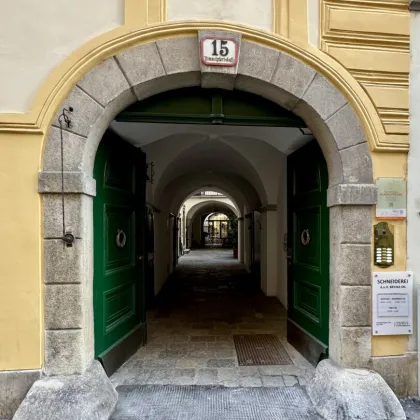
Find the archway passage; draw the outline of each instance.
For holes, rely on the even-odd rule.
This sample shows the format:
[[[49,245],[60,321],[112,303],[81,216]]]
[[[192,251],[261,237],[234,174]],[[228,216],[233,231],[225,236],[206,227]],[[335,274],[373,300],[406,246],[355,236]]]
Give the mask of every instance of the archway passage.
[[[300,351],[317,359],[328,349],[329,276],[328,215],[326,192],[328,178],[325,160],[312,134],[301,119],[270,101],[240,91],[200,90],[195,88],[171,91],[133,105],[119,115],[99,145],[94,172],[97,183],[97,194],[94,200],[94,286],[95,352],[109,374],[113,373],[128,356],[143,345],[112,378],[118,384],[133,373],[133,362],[137,367],[135,383],[153,384],[162,371],[152,372],[151,367],[168,363],[178,367],[190,364],[189,378],[183,378],[184,384],[205,383],[219,385],[225,368],[233,369],[236,380],[245,387],[249,380],[238,381],[242,366],[252,365],[256,369],[253,382],[266,386],[270,382],[258,365],[282,365],[300,368],[304,378],[311,365],[289,343],[286,351],[287,335],[299,345],[298,334],[309,334],[319,342],[301,346]],[[148,223],[143,214],[148,202],[155,213],[153,267],[167,266],[166,273],[148,269],[150,259],[145,239]],[[278,261],[275,257],[285,231],[290,233],[288,248]],[[184,254],[188,226],[191,236],[191,250]],[[182,125],[181,132],[174,138],[174,122]],[[300,149],[289,154],[288,175],[286,169],[286,150]],[[145,362],[154,355],[166,362]],[[163,380],[168,384],[179,379],[170,375]],[[168,160],[164,153],[171,147],[174,156]],[[205,379],[207,369],[212,369],[213,379]],[[145,291],[153,283],[154,297]],[[276,379],[280,385],[285,379],[279,373]],[[262,205],[266,201],[276,203],[270,207]],[[240,346],[250,340],[250,349]],[[247,136],[240,133],[246,127]]]
[[[155,238],[154,293],[158,293],[174,266],[176,254],[173,245],[179,221],[178,211],[184,199],[202,187],[225,190],[239,210],[238,243],[242,245],[245,268],[252,266],[258,247],[247,246],[260,235],[260,259],[261,289],[265,295],[276,297],[287,307],[287,291],[282,274],[287,272],[287,248],[281,225],[286,226],[286,157],[311,139],[306,133],[306,126],[316,136],[328,166],[329,189],[327,200],[332,221],[330,235],[330,284],[331,290],[329,336],[330,357],[343,366],[368,366],[370,357],[369,298],[370,289],[365,272],[353,270],[351,254],[356,249],[359,256],[370,258],[370,231],[371,205],[377,200],[372,182],[371,162],[363,129],[347,100],[322,76],[302,62],[278,51],[246,41],[241,43],[239,64],[231,71],[202,67],[199,60],[197,36],[163,40],[135,47],[107,60],[78,82],[62,106],[74,108],[71,130],[64,130],[66,183],[68,227],[77,238],[73,249],[60,249],[61,227],[56,216],[60,203],[57,184],[57,173],[60,169],[59,124],[55,121],[45,148],[44,171],[41,175],[40,189],[44,192],[46,267],[57,253],[69,268],[79,298],[70,300],[66,320],[60,320],[50,296],[67,292],[66,288],[45,276],[51,285],[46,295],[46,352],[45,371],[48,375],[82,373],[93,358],[94,343],[90,318],[93,308],[90,294],[93,270],[88,252],[93,228],[92,203],[95,190],[92,178],[96,151],[103,135],[110,125],[113,135],[142,148],[147,157],[149,185],[145,200],[154,213]],[[288,127],[277,122],[272,126],[241,126],[199,123],[184,125],[177,120],[175,125],[141,121],[133,124],[144,124],[133,135],[120,129],[120,124],[131,124],[123,121],[111,122],[119,113],[135,102],[163,91],[200,85],[204,88],[229,89],[251,93],[282,107],[281,115],[289,117]],[[307,299],[312,298],[310,308],[299,307],[302,311],[321,306],[314,289],[306,288]],[[131,261],[127,265],[144,264],[145,254]],[[120,314],[131,315],[130,307],[122,304]],[[308,347],[307,335],[300,335],[302,348]],[[74,343],[71,352],[65,345],[67,339]],[[211,118],[224,122],[224,117],[217,113]],[[117,238],[114,232],[109,243],[114,246]],[[122,303],[123,299],[113,299],[112,304]],[[312,232],[302,237],[307,241]],[[285,110],[299,116],[293,118]]]
[[[232,228],[232,224],[227,214],[216,212],[206,215],[203,221],[203,231],[205,238],[204,245],[208,247],[223,247],[227,246],[227,242],[229,238],[229,232]]]
[[[237,243],[237,219],[240,213],[232,201],[226,194],[213,191],[203,190],[189,197],[181,206],[185,222],[182,225],[182,230],[181,239],[185,249],[193,249],[202,248],[207,246],[226,247],[231,247]]]

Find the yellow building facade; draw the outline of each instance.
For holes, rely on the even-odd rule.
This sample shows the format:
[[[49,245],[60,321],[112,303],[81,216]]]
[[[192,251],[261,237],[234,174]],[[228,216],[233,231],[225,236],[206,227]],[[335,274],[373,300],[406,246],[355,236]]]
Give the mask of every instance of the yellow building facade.
[[[48,168],[52,158],[48,139],[57,114],[65,106],[74,106],[67,98],[78,83],[106,60],[135,48],[153,43],[198,37],[200,30],[242,35],[243,54],[247,43],[290,56],[317,72],[348,102],[364,132],[372,165],[373,185],[377,178],[407,178],[407,158],[410,146],[409,125],[410,17],[409,0],[262,0],[257,2],[177,0],[114,0],[86,2],[78,1],[59,6],[47,2],[26,2],[25,6],[10,4],[0,18],[0,25],[3,29],[0,80],[0,183],[2,240],[0,256],[0,376],[19,378],[11,395],[3,402],[5,418],[10,418],[34,381],[43,375],[70,373],[45,365],[51,351],[47,316],[50,294],[45,292],[45,277],[54,251],[46,245],[48,229],[55,212],[59,220],[59,208],[46,202],[45,194],[61,192],[54,189],[54,181],[40,177],[40,173],[56,171]],[[379,372],[398,395],[417,395],[417,359],[416,336],[376,336],[371,333],[371,324],[364,324],[363,338],[356,330],[350,340],[368,340],[369,354],[359,363],[347,363],[344,355],[337,350],[337,361],[347,367],[369,367]],[[368,248],[371,255],[368,271],[407,271],[407,224],[405,220],[394,220],[395,260],[392,268],[374,267],[373,248]],[[75,372],[82,374],[93,358],[91,350],[85,352]],[[371,237],[373,241],[373,227],[377,222],[374,203],[369,202]],[[182,62],[182,44],[176,44],[180,55],[177,59]],[[347,183],[369,184],[351,180],[351,175]],[[71,316],[66,311],[59,316]],[[88,121],[89,130],[95,125]],[[349,201],[349,207],[358,205]]]

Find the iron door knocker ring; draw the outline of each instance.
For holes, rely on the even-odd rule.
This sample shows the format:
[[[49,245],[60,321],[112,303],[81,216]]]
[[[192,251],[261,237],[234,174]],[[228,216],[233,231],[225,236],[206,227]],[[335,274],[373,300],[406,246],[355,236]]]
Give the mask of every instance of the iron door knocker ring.
[[[307,246],[308,246],[311,240],[310,233],[309,234],[309,229],[304,229],[301,234],[301,241],[302,245]]]
[[[126,239],[126,235],[124,231],[118,228],[116,238],[116,243],[119,248],[121,248],[125,247],[127,238]]]

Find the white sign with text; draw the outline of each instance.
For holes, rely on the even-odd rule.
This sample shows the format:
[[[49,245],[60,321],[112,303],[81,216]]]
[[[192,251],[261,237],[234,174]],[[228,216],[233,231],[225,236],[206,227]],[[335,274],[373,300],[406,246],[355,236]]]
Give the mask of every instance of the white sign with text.
[[[236,65],[238,61],[238,56],[239,50],[237,41],[231,38],[208,37],[201,40],[201,59],[204,64],[210,66],[219,66],[232,67]]]
[[[373,272],[373,278],[372,291],[373,335],[408,335],[413,333],[413,272]]]

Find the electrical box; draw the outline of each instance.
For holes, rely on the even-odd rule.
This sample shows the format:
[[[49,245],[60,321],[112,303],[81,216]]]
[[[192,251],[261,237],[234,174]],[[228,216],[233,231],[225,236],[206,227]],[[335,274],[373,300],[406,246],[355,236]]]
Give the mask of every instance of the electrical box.
[[[389,267],[394,265],[394,241],[393,226],[385,222],[381,222],[374,226],[374,265],[381,267]]]

